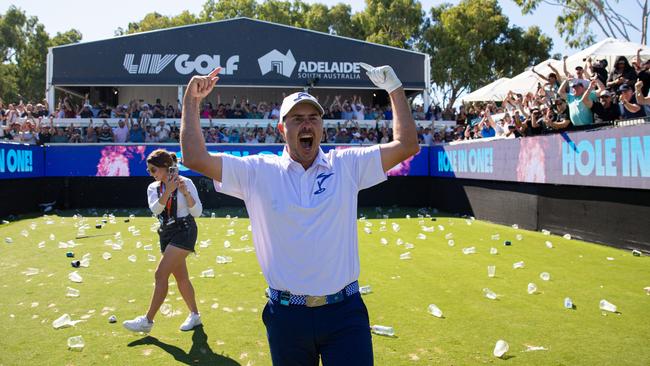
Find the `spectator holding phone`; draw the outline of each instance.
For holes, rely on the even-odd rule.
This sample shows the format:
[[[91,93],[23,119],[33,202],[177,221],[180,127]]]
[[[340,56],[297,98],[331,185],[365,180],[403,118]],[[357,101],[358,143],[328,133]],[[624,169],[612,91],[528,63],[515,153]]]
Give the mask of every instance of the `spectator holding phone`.
[[[149,308],[146,315],[139,316],[134,319],[123,322],[124,327],[130,331],[148,333],[152,330],[154,317],[167,296],[169,276],[173,274],[182,297],[191,312],[186,320],[180,325],[180,330],[188,331],[202,324],[196,303],[194,289],[190,280],[185,259],[194,250],[197,237],[197,227],[194,217],[200,217],[203,208],[192,180],[178,175],[177,160],[176,155],[163,149],[157,149],[147,156],[147,171],[155,180],[147,189],[149,207],[153,214],[157,216],[160,222],[159,234],[162,256],[155,273],[155,286]]]

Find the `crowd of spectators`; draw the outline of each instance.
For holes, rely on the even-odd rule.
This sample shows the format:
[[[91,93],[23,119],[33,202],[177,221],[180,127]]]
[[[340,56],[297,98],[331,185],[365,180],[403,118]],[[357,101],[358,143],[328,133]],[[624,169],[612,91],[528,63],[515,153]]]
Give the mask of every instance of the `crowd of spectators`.
[[[585,59],[585,66],[578,66],[571,72],[567,69],[565,56],[563,74],[549,65],[553,72],[543,75],[532,69],[543,81],[538,84],[536,89],[523,95],[509,92],[499,106],[493,102],[483,104],[475,103],[461,108],[456,118],[457,126],[464,126],[463,132],[458,128],[454,130],[454,140],[466,140],[496,137],[523,137],[570,130],[587,129],[606,125],[618,120],[643,118],[650,115],[650,100],[647,96],[650,88],[650,60],[642,62],[638,52],[636,58],[631,64],[625,56],[618,57],[610,71],[606,60]]]
[[[442,109],[436,104],[425,109],[415,104],[412,111],[415,120],[432,122],[426,127],[418,127],[418,138],[421,144],[432,145],[455,141],[496,137],[515,138],[596,126],[618,120],[650,116],[650,60],[642,63],[639,54],[632,64],[623,56],[617,58],[614,67],[608,71],[606,61],[586,58],[584,67],[578,66],[571,72],[567,70],[565,57],[563,74],[551,67],[553,72],[543,75],[533,71],[544,81],[525,95],[509,92],[502,102],[475,103],[461,106],[457,112],[450,108]],[[110,107],[103,103],[92,105],[87,96],[77,106],[69,95],[61,99],[52,114],[46,100],[37,104],[4,104],[0,100],[0,139],[33,144],[60,143],[111,143],[140,142],[177,143],[179,139],[179,129],[175,122],[168,124],[165,119],[178,119],[181,115],[181,105],[162,104],[159,99],[150,104],[134,100],[127,104]],[[279,117],[280,103],[257,102],[252,104],[247,98],[233,98],[232,103],[223,103],[218,92],[216,104],[209,102],[202,104],[200,117],[211,121],[203,130],[206,143],[284,143],[275,123]],[[323,143],[372,144],[392,141],[392,130],[388,121],[392,120],[391,106],[365,104],[361,97],[355,95],[347,99],[337,96],[319,99],[325,111],[324,120]],[[239,119],[242,123],[223,125],[213,124],[212,119]],[[74,122],[64,127],[55,121],[62,119],[84,119],[84,125]],[[456,126],[434,124],[439,120],[456,121]],[[105,121],[110,118],[119,119],[118,126],[112,127]]]
[[[180,118],[181,106],[162,106],[159,99],[152,105],[136,101],[110,108],[103,103],[93,106],[86,97],[83,104],[75,106],[70,97],[66,95],[59,103],[54,113],[50,114],[46,100],[38,104],[9,104],[6,108],[0,101],[0,139],[33,144],[60,143],[97,143],[151,142],[174,143],[179,141],[179,129],[175,122],[168,124],[165,120]],[[203,129],[206,143],[284,143],[275,123],[279,117],[280,103],[260,102],[254,105],[244,98],[238,102],[235,98],[232,103],[222,103],[218,93],[216,107],[210,102],[203,103],[199,116],[210,121],[209,126]],[[392,119],[391,106],[366,106],[357,95],[348,100],[335,95],[331,102],[327,96],[322,102],[325,112],[324,118],[323,143],[373,144],[392,140],[392,130],[386,121]],[[414,118],[421,120],[437,117],[416,106],[413,111]],[[220,126],[211,119],[239,119],[241,123]],[[60,118],[75,119],[85,119],[83,124],[73,122],[63,126],[57,122]],[[107,122],[108,118],[118,119],[118,125],[112,128]]]

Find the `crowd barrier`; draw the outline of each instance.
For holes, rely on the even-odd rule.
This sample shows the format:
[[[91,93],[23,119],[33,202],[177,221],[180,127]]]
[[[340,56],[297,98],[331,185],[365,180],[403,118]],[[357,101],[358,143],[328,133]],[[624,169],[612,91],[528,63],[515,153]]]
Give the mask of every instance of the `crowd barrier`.
[[[389,171],[389,176],[406,176],[454,178],[496,181],[640,189],[650,189],[650,123],[634,126],[565,133],[524,138],[483,141],[471,144],[423,146],[417,155],[401,163]],[[161,147],[177,153],[181,157],[180,146],[176,144],[53,144],[42,147],[2,142],[0,146],[0,179],[51,177],[113,177],[146,176],[146,156],[155,149]],[[243,156],[255,154],[282,154],[283,145],[208,144],[208,151]],[[350,148],[342,145],[322,145],[324,150]],[[181,174],[191,176],[198,175],[180,165]]]

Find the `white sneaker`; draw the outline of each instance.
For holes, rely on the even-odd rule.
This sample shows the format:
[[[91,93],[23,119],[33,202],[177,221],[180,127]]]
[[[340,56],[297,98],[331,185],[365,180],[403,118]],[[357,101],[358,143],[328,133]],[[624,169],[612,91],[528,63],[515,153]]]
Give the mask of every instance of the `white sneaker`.
[[[123,326],[127,329],[134,332],[138,332],[149,333],[153,327],[154,323],[149,321],[146,316],[139,316],[132,320],[128,320],[123,322]]]
[[[188,331],[192,329],[197,326],[202,324],[200,316],[200,314],[194,313],[191,312],[183,323],[181,324],[180,329],[182,331]]]

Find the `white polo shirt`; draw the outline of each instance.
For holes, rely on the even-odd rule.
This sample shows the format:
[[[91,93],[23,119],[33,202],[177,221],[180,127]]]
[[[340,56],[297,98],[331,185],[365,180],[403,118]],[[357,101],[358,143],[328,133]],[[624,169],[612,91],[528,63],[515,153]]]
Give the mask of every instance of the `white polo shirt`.
[[[311,168],[304,170],[303,166],[290,158],[286,148],[282,155],[251,155],[243,158],[222,154],[223,166],[221,183],[215,181],[215,188],[221,192],[244,200],[251,222],[253,239],[259,263],[267,282],[271,288],[289,291],[294,294],[318,296],[336,293],[358,278],[360,273],[356,216],[358,191],[387,180],[382,167],[379,145],[368,147],[331,150],[325,155],[321,149]]]

